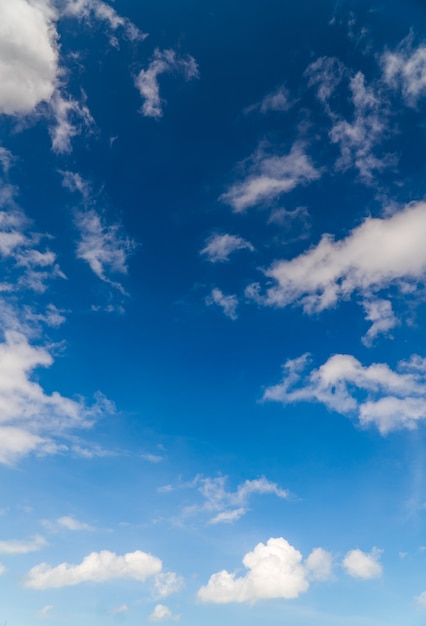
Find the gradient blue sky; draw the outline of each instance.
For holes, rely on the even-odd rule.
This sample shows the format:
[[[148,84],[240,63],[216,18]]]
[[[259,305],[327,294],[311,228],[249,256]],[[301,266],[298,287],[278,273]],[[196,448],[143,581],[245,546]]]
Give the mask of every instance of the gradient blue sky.
[[[16,626],[48,622],[64,626],[139,625],[161,622],[186,625],[413,626],[424,624],[426,607],[426,355],[425,351],[426,251],[426,120],[426,10],[422,2],[319,1],[200,1],[0,0],[0,257],[0,473],[0,623]]]

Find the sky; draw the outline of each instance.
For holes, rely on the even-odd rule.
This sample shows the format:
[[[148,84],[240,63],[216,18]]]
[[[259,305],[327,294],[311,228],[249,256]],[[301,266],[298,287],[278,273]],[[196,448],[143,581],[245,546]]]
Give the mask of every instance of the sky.
[[[426,619],[426,162],[423,155],[426,136],[426,10],[422,1],[320,0],[148,1],[114,0],[0,0],[0,475],[0,625],[54,624],[60,626],[142,626],[151,624],[277,626],[420,626]]]

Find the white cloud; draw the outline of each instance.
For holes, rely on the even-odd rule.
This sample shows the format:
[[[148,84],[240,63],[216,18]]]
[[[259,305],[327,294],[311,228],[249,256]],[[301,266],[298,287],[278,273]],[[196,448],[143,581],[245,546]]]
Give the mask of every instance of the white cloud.
[[[179,616],[174,616],[171,610],[166,606],[158,603],[155,607],[152,613],[149,617],[149,621],[158,622],[160,621],[173,620],[177,621],[179,618]]]
[[[323,235],[318,245],[290,260],[276,261],[264,274],[275,281],[275,285],[268,288],[264,297],[257,295],[257,300],[265,305],[283,307],[293,304],[300,304],[307,313],[317,312],[334,306],[339,299],[349,299],[354,292],[358,292],[368,299],[381,290],[392,285],[404,292],[415,287],[417,283],[423,281],[426,270],[426,248],[422,235],[426,228],[426,202],[412,203],[392,216],[383,218],[367,218],[344,239],[335,241],[331,235]],[[256,293],[256,289],[250,286],[251,294]],[[366,316],[372,315],[371,309]],[[388,311],[388,322],[391,317]]]
[[[253,480],[247,480],[240,484],[235,491],[228,491],[226,488],[227,476],[221,476],[213,478],[198,476],[188,486],[197,488],[204,500],[203,504],[191,506],[184,510],[186,515],[192,515],[202,512],[215,512],[214,517],[209,520],[209,524],[226,523],[231,523],[238,520],[247,513],[249,500],[254,495],[273,495],[281,499],[288,499],[290,495],[289,491],[280,487],[275,483],[268,480],[264,477]]]
[[[366,553],[358,549],[352,550],[347,553],[343,561],[343,566],[349,575],[356,578],[369,579],[377,578],[381,577],[383,570],[382,566],[379,561],[380,557],[382,551],[374,547],[371,553]]]
[[[85,105],[84,101],[80,102],[70,97],[65,97],[57,90],[51,100],[50,106],[54,122],[50,129],[50,133],[53,151],[59,154],[67,153],[71,152],[71,142],[72,138],[81,133],[82,129],[90,127],[95,123],[87,106]]]
[[[238,316],[237,314],[238,298],[234,295],[225,295],[221,290],[217,288],[213,288],[210,295],[206,299],[206,303],[208,306],[215,305],[219,306],[223,311],[226,316],[233,320],[236,320]]]
[[[284,112],[290,109],[295,101],[289,97],[290,95],[288,90],[283,84],[273,91],[269,93],[259,102],[246,108],[244,112],[248,114],[254,111],[259,111],[264,114],[271,112]]]
[[[245,575],[239,577],[234,573],[223,570],[211,576],[207,585],[199,589],[198,596],[202,601],[215,603],[246,602],[252,603],[264,599],[283,598],[288,599],[295,598],[309,589],[310,572],[316,572],[312,578],[322,579],[320,575],[325,575],[326,568],[323,564],[330,559],[322,549],[317,549],[310,555],[304,564],[301,553],[292,546],[283,538],[270,538],[266,544],[259,543],[253,551],[245,555],[243,562],[248,571]]]
[[[88,428],[100,414],[113,410],[112,405],[100,396],[92,407],[87,407],[82,400],[77,401],[63,396],[55,391],[51,394],[46,394],[41,385],[31,379],[34,370],[39,367],[49,367],[53,362],[53,358],[45,347],[31,345],[23,334],[16,331],[5,331],[5,340],[0,347],[0,463],[12,463],[21,457],[36,450],[39,454],[52,454],[64,449],[53,440],[71,429]]]
[[[60,170],[59,172],[62,176],[62,186],[72,192],[79,192],[85,201],[90,197],[91,191],[91,186],[89,182],[81,177],[79,173],[72,172],[67,170],[65,171]]]
[[[94,552],[85,557],[81,563],[77,565],[62,563],[54,568],[46,563],[41,563],[30,570],[25,580],[25,586],[38,590],[71,586],[86,582],[100,583],[116,579],[130,579],[142,582],[160,572],[162,568],[162,563],[160,559],[142,551],[137,551],[120,556],[106,550],[99,552]]]
[[[180,56],[172,49],[162,50],[156,49],[147,70],[141,70],[136,78],[136,85],[144,101],[142,108],[143,115],[149,117],[160,118],[163,114],[162,107],[164,103],[160,96],[158,77],[163,74],[168,73],[177,73],[182,74],[187,81],[199,77],[197,62],[190,56]]]
[[[305,562],[305,565],[310,577],[312,580],[323,581],[329,580],[332,576],[333,560],[331,554],[322,548],[315,548],[308,557]]]
[[[243,180],[232,185],[228,191],[222,195],[220,199],[231,206],[234,212],[241,213],[251,207],[269,202],[282,194],[290,192],[297,186],[317,180],[320,176],[320,171],[314,167],[309,156],[305,153],[304,146],[301,142],[295,142],[289,154],[281,156],[275,155],[268,155],[264,146],[260,147],[248,161],[247,174]]]
[[[117,224],[106,224],[94,209],[84,212],[77,212],[75,222],[80,234],[80,239],[77,246],[77,257],[86,261],[92,270],[99,278],[122,291],[122,286],[110,278],[111,273],[127,274],[127,258],[135,248],[135,243],[121,232],[121,226]]]
[[[168,596],[181,590],[184,584],[184,581],[182,577],[173,572],[161,572],[155,576],[154,582],[155,596],[159,598],[163,598]]]
[[[206,245],[201,251],[200,254],[205,255],[209,261],[214,263],[219,262],[224,262],[228,261],[231,254],[236,251],[246,249],[252,252],[254,248],[252,244],[244,239],[238,236],[226,234],[214,234],[207,240]]]
[[[7,569],[4,565],[0,563],[0,575],[3,575],[7,570]]]
[[[247,508],[241,507],[236,509],[226,510],[219,513],[208,522],[214,525],[220,523],[232,523],[238,520],[242,517],[247,513]]]
[[[388,133],[389,104],[386,95],[382,92],[380,83],[366,84],[365,76],[359,71],[353,74],[337,59],[323,57],[311,64],[306,71],[309,81],[309,86],[316,86],[318,98],[322,103],[332,123],[332,127],[329,133],[330,140],[339,146],[341,155],[336,164],[336,168],[342,170],[354,167],[358,170],[361,180],[368,184],[373,184],[375,173],[395,164],[395,158],[391,155],[376,156],[375,150],[383,141]],[[333,101],[337,88],[341,87],[342,81],[347,82],[349,91],[349,100],[354,111],[351,118],[342,117],[341,112],[342,108],[338,103]]]
[[[39,103],[50,101],[56,87],[58,67],[58,46],[55,25],[55,13],[49,2],[29,2],[25,0],[0,0],[0,82],[2,86],[0,97],[0,113],[11,115],[31,113]]]
[[[0,541],[0,554],[26,554],[38,551],[45,547],[47,542],[44,538],[40,536],[36,536],[31,540],[4,540]]]
[[[286,404],[301,401],[322,403],[328,408],[344,415],[357,417],[361,426],[375,425],[382,434],[399,429],[416,427],[418,421],[426,418],[426,360],[414,355],[409,361],[400,361],[395,371],[383,363],[375,363],[369,366],[363,366],[355,357],[345,354],[336,354],[317,369],[313,369],[307,374],[303,373],[309,361],[308,355],[289,361],[284,365],[284,376],[282,382],[266,389],[263,396],[265,400],[277,401]]]
[[[62,15],[90,21],[92,17],[99,21],[104,21],[114,32],[121,27],[129,40],[133,41],[146,39],[147,35],[143,33],[128,19],[118,14],[112,6],[100,0],[67,0],[61,11]],[[111,43],[117,47],[118,42],[112,38]]]
[[[388,334],[391,329],[399,325],[399,321],[395,315],[390,301],[377,298],[363,300],[363,305],[365,312],[365,319],[372,322],[372,324],[361,341],[367,346],[371,346],[375,338],[380,334]]]
[[[407,38],[402,44],[397,51],[386,51],[382,56],[383,80],[392,88],[401,92],[406,102],[409,106],[416,106],[419,100],[426,95],[426,47],[423,43],[416,48],[412,46],[411,38]]]
[[[54,607],[53,605],[46,605],[37,613],[38,617],[42,618],[46,618],[50,616],[50,614]]]
[[[288,91],[283,85],[278,88],[265,96],[260,105],[260,112],[265,113],[272,111],[287,111],[291,107],[292,103]]]
[[[65,516],[58,518],[57,523],[60,526],[72,531],[93,530],[91,526],[85,523],[81,522],[72,516]]]
[[[414,598],[422,607],[426,607],[426,591],[424,591]]]

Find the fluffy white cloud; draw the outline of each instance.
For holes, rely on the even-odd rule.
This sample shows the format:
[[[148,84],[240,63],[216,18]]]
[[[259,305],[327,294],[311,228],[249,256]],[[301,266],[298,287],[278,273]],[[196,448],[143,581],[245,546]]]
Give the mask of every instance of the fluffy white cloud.
[[[25,0],[0,0],[0,82],[2,86],[0,94],[0,113],[11,115],[31,113],[40,102],[49,102],[56,88],[58,68],[58,52],[57,33],[55,27],[55,12],[48,1],[29,2]]]
[[[423,44],[414,49],[411,44],[411,40],[407,39],[396,52],[387,51],[382,55],[383,78],[388,85],[394,89],[401,91],[406,103],[410,106],[416,106],[420,98],[426,95],[426,46]]]
[[[26,554],[37,551],[41,550],[46,545],[46,541],[42,536],[37,536],[30,540],[4,540],[0,541],[0,554]]]
[[[194,58],[190,56],[180,56],[172,49],[162,50],[156,49],[152,59],[147,69],[140,71],[136,79],[136,85],[144,101],[142,108],[143,115],[149,117],[159,118],[163,115],[162,107],[164,103],[160,96],[158,77],[163,74],[168,73],[177,73],[182,74],[187,81],[198,77],[198,67]]]
[[[246,249],[252,252],[254,248],[252,244],[244,239],[238,236],[226,234],[214,234],[207,240],[206,245],[201,251],[200,254],[206,256],[209,261],[214,263],[219,262],[224,262],[228,261],[231,254],[236,251]]]
[[[415,288],[416,284],[424,279],[426,270],[426,248],[423,237],[426,227],[426,203],[420,202],[408,205],[403,209],[389,217],[379,218],[368,218],[343,239],[336,242],[330,234],[323,235],[318,245],[290,260],[276,261],[265,273],[267,277],[274,280],[275,284],[268,288],[265,296],[261,296],[255,285],[250,287],[248,294],[266,305],[282,307],[292,304],[300,304],[307,313],[317,312],[334,306],[339,299],[349,299],[354,292],[360,293],[367,299],[372,300],[372,295],[392,284],[404,293]],[[371,309],[366,313],[371,317],[375,315]],[[386,318],[390,323],[391,316],[389,310]]]
[[[422,607],[426,607],[426,591],[424,591],[414,598]]]
[[[356,578],[369,579],[377,578],[381,577],[383,570],[382,566],[379,561],[381,553],[382,552],[374,547],[371,553],[366,553],[358,549],[351,550],[346,555],[343,561],[343,565],[347,573],[351,576]]]
[[[112,411],[112,405],[100,396],[92,407],[86,407],[82,400],[77,401],[63,396],[56,391],[51,394],[46,394],[41,385],[31,380],[33,371],[39,367],[49,367],[53,362],[53,358],[45,347],[31,345],[23,334],[15,331],[6,331],[5,340],[0,345],[0,463],[10,463],[33,451],[45,454],[56,453],[62,448],[52,439],[71,429],[88,428],[103,411]]]
[[[284,364],[284,376],[282,382],[266,389],[263,396],[265,400],[277,401],[286,404],[301,401],[324,403],[328,408],[344,415],[357,417],[361,426],[375,425],[383,435],[393,430],[405,428],[413,429],[419,421],[426,418],[426,360],[414,355],[409,361],[399,361],[395,372],[385,363],[375,363],[369,366],[364,366],[352,355],[338,354],[331,357],[320,367],[304,373],[309,361],[308,354]]]
[[[149,621],[157,622],[161,621],[172,620],[178,620],[180,616],[174,616],[171,610],[166,606],[161,604],[157,604],[152,613],[149,617]]]
[[[223,311],[226,316],[233,320],[236,320],[238,316],[237,314],[238,300],[235,295],[225,295],[221,290],[217,288],[213,288],[210,295],[205,299],[207,306],[215,305],[219,306]]]
[[[292,546],[283,538],[270,538],[266,544],[259,543],[253,551],[245,555],[243,562],[248,571],[244,576],[237,577],[237,575],[224,570],[211,576],[207,585],[198,590],[198,597],[205,602],[223,603],[238,602],[253,602],[264,599],[283,598],[287,599],[296,598],[302,593],[308,591],[310,578],[323,579],[320,577],[330,572],[324,564],[330,562],[326,552],[321,549],[317,549],[310,555],[304,564],[301,553]],[[316,572],[311,578],[310,572]]]
[[[221,196],[221,200],[232,207],[234,212],[241,213],[253,206],[264,204],[283,194],[289,192],[299,185],[306,184],[320,178],[320,171],[314,167],[301,142],[296,142],[292,147],[290,153],[282,156],[276,155],[269,155],[266,151],[265,146],[261,146],[248,161],[248,172],[242,182],[238,182],[231,186],[229,190]]]
[[[135,248],[135,243],[121,232],[120,224],[106,224],[95,210],[91,209],[86,212],[77,212],[75,222],[80,234],[80,239],[77,246],[77,257],[87,262],[92,270],[99,278],[122,291],[122,286],[110,278],[111,273],[127,274],[127,258]]]
[[[64,563],[52,568],[48,563],[41,563],[30,570],[25,580],[25,586],[35,589],[61,588],[67,586],[71,586],[86,582],[100,583],[116,579],[131,579],[142,582],[160,572],[162,568],[162,561],[153,555],[141,551],[137,551],[119,556],[112,552],[106,550],[99,552],[94,552],[85,557],[79,565]]]

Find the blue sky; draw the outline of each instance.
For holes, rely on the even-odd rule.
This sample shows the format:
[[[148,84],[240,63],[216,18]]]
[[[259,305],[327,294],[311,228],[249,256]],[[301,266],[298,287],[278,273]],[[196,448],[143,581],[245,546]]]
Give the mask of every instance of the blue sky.
[[[159,622],[192,626],[226,624],[311,626],[417,626],[424,623],[426,607],[426,431],[426,356],[425,351],[426,203],[425,199],[426,13],[421,2],[241,1],[208,4],[190,1],[0,0],[0,254],[3,268],[0,286],[0,579],[2,586],[0,621],[12,626],[34,623],[137,626]]]

